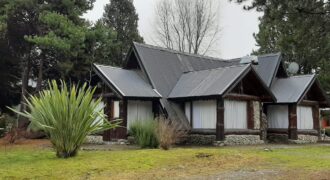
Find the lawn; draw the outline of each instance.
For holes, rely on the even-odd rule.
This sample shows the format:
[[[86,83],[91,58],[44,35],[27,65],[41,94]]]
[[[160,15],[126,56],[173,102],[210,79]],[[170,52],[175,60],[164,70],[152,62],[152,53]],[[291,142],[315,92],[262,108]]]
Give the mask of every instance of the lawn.
[[[116,179],[193,179],[213,179],[217,178],[238,179],[286,179],[290,178],[301,179],[325,179],[330,178],[330,146],[320,145],[305,145],[301,146],[283,145],[268,145],[236,147],[186,147],[176,148],[166,151],[156,149],[134,150],[130,149],[124,150],[102,151],[80,151],[77,157],[66,159],[60,159],[56,158],[54,153],[49,146],[48,142],[42,141],[42,143],[23,143],[11,146],[0,145],[0,177],[6,179],[21,179],[25,178],[32,179]],[[271,148],[266,152],[265,147]]]

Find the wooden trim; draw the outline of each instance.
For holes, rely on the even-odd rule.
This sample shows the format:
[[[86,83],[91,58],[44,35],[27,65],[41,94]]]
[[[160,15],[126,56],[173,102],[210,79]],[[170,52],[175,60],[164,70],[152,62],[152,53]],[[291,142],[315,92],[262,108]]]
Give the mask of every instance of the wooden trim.
[[[289,130],[285,128],[269,128],[268,130],[267,128],[267,133],[271,133],[282,134],[288,134]]]
[[[97,94],[93,95],[93,98],[97,98],[101,97],[105,98],[108,97],[117,98],[117,96],[113,93],[99,93],[101,94]]]
[[[110,98],[104,98],[105,104],[106,102],[104,111],[108,118],[108,121],[112,121],[114,117],[114,112],[113,114],[114,110],[113,110],[114,105],[113,100]],[[112,134],[111,130],[107,130],[103,132],[103,141],[110,141],[111,139],[111,132]]]
[[[217,99],[217,116],[216,121],[217,119],[216,126],[216,139],[217,141],[221,141],[225,139],[224,128],[224,100],[222,98],[218,98],[220,99]]]
[[[296,132],[300,135],[313,135],[318,136],[319,135],[319,131],[315,130],[299,130]]]
[[[190,120],[191,128],[193,128],[193,101],[190,101]]]
[[[318,105],[318,102],[316,101],[304,100],[300,102],[299,105],[306,106],[314,106]]]
[[[320,106],[316,105],[312,107],[313,123],[313,128],[319,132],[320,131],[320,127],[319,112],[319,107]]]
[[[298,139],[297,132],[297,105],[295,104],[290,104],[288,105],[289,111],[288,110],[289,118],[289,129],[288,138],[293,140],[297,140]]]
[[[224,131],[224,135],[258,135],[260,134],[260,130],[241,129],[227,129],[225,130]],[[189,132],[192,134],[199,134],[208,135],[212,135],[216,134],[216,129],[193,129]]]
[[[250,129],[254,129],[254,112],[253,101],[247,101],[247,128]]]
[[[225,96],[223,97],[226,99],[235,100],[248,101],[252,100],[256,101],[260,101],[260,97],[256,96],[243,94],[230,93]]]

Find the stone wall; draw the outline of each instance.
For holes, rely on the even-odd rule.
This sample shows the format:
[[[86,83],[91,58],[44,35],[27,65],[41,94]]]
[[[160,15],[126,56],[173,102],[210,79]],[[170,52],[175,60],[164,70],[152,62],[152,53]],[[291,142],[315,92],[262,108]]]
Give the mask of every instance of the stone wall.
[[[213,135],[191,134],[189,135],[187,135],[181,142],[180,140],[180,144],[195,145],[214,145],[218,146],[227,145],[249,145],[258,144],[262,144],[265,142],[262,140],[260,140],[260,136],[258,135],[227,135],[225,136],[225,140],[220,142],[216,141],[216,137],[217,136]]]
[[[288,143],[288,136],[287,134],[283,134],[269,133],[268,135],[267,133],[267,138],[269,143]]]
[[[320,139],[319,138],[318,136],[308,135],[298,134],[298,140],[303,142],[306,143],[318,143],[316,142]]]
[[[194,134],[190,134],[180,140],[180,144],[195,145],[212,145],[215,140],[216,140],[216,136],[214,135],[210,135]]]
[[[260,136],[258,135],[226,135],[226,137],[224,143],[226,145],[251,145],[260,144],[264,144],[264,141],[262,140],[260,140]]]
[[[288,135],[286,134],[268,134],[268,141],[271,143],[287,143],[298,144],[315,143],[318,141],[319,137],[314,135],[306,135],[298,134],[298,138],[299,139],[295,140],[288,139]]]
[[[103,143],[103,138],[102,136],[94,135],[89,135],[91,136],[87,136],[84,143],[87,144],[103,144],[104,142]]]

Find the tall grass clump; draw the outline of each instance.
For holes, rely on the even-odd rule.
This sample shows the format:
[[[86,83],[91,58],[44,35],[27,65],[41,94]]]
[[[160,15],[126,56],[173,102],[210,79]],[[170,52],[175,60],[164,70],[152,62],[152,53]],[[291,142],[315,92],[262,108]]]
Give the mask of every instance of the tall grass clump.
[[[61,158],[68,158],[76,155],[80,147],[83,143],[87,135],[98,132],[118,127],[118,123],[111,123],[107,121],[101,108],[97,108],[101,102],[101,98],[93,99],[93,93],[96,90],[86,86],[86,82],[81,88],[74,85],[69,88],[62,80],[60,86],[54,80],[49,83],[49,89],[42,91],[36,96],[31,96],[25,100],[30,111],[22,113],[12,110],[19,114],[29,118],[32,126],[45,132],[49,138],[53,146],[56,151],[56,155]],[[102,122],[95,122],[96,118],[101,118]]]
[[[187,135],[187,132],[184,130],[180,129],[181,126],[180,125],[177,121],[172,121],[161,116],[156,119],[156,124],[157,124],[156,128],[156,132],[157,138],[159,142],[159,147],[164,150],[166,150],[171,149],[169,148],[181,139],[179,138],[181,138]]]
[[[130,125],[129,131],[130,133],[134,138],[137,144],[142,148],[157,148],[159,144],[158,141],[155,130],[156,128],[156,122],[153,120],[149,120],[143,121],[137,120]]]

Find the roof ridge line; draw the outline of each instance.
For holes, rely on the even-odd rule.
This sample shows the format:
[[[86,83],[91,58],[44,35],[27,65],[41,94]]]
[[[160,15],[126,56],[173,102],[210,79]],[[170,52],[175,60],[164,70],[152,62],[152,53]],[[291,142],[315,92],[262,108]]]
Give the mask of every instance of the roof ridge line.
[[[106,67],[120,69],[126,70],[128,69],[123,69],[123,68],[109,65],[102,64],[94,63],[92,63],[96,66],[105,66]]]
[[[316,74],[312,74],[314,73],[310,74],[303,74],[299,75],[289,76],[289,78],[292,77],[301,77],[312,76],[316,76]]]
[[[197,72],[205,71],[209,71],[221,69],[224,69],[238,67],[247,66],[251,66],[251,64],[249,63],[247,64],[242,64],[234,65],[230,66],[220,67],[209,69],[200,70],[194,71],[189,71],[182,73],[185,74]]]
[[[171,52],[177,54],[189,56],[201,58],[205,58],[201,60],[205,60],[218,61],[230,63],[232,63],[228,60],[215,57],[208,56],[195,54],[185,52],[181,52],[176,50],[166,48],[153,45],[148,44],[144,44],[135,42],[133,42],[134,44],[139,45],[144,47],[158,50],[163,51]]]

